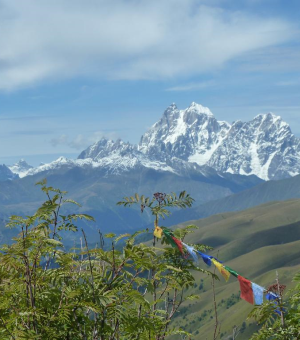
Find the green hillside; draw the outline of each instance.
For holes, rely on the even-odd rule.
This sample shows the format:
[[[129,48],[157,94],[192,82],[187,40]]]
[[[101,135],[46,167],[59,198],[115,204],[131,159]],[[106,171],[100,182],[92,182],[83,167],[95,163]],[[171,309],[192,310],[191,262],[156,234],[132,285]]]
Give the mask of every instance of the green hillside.
[[[204,203],[197,206],[189,210],[176,212],[169,220],[169,225],[178,224],[174,221],[187,221],[187,220],[203,218],[224,212],[235,211],[239,211],[272,201],[283,201],[291,199],[300,198],[300,175],[291,178],[275,181],[268,181],[237,193],[229,196]]]
[[[139,207],[125,210],[115,204],[123,197],[136,192],[150,197],[156,192],[168,192],[171,188],[176,194],[186,189],[198,204],[224,197],[256,185],[263,181],[255,176],[243,176],[228,174],[220,176],[213,171],[205,176],[196,171],[191,171],[183,176],[164,171],[158,171],[142,167],[125,172],[121,175],[115,174],[108,174],[102,169],[66,168],[40,173],[11,181],[0,182],[0,230],[2,234],[2,242],[9,242],[11,234],[7,233],[1,220],[6,220],[12,215],[24,215],[32,214],[46,199],[45,195],[35,183],[47,177],[48,185],[68,192],[68,196],[81,204],[81,208],[72,207],[72,212],[88,213],[96,219],[97,224],[79,225],[84,228],[91,239],[98,237],[98,227],[104,233],[112,231],[122,233],[128,230],[132,232],[146,227],[151,221],[152,216],[146,212],[141,215]],[[174,224],[182,221],[177,220]]]
[[[200,228],[186,239],[187,243],[202,243],[216,247],[210,254],[218,257],[221,261],[252,281],[266,287],[274,282],[278,269],[280,282],[291,288],[291,281],[295,273],[300,270],[300,199],[281,202],[274,202],[266,204],[240,212],[219,214],[205,219],[189,221],[181,225],[195,224]],[[253,320],[246,320],[248,313],[252,310],[252,306],[239,298],[239,285],[237,279],[231,277],[227,284],[221,276],[220,281],[216,281],[217,300],[221,330],[221,339],[230,339],[234,325],[238,326],[241,332],[235,339],[244,340],[249,339],[250,335],[257,327]],[[179,315],[175,318],[174,322],[184,327],[186,331],[191,331],[194,335],[193,339],[212,339],[214,328],[213,295],[212,297],[211,279],[198,274],[198,284],[188,293],[200,294],[200,299],[184,305]],[[201,267],[207,269],[201,258],[199,262]],[[213,265],[210,270],[215,270]]]

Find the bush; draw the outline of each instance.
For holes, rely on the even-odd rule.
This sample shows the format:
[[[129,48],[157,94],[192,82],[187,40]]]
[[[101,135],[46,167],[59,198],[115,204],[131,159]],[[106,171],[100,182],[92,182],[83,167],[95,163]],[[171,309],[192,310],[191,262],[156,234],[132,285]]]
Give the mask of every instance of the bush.
[[[65,198],[66,192],[51,188],[44,181],[39,183],[47,196],[47,200],[34,215],[26,217],[12,216],[8,226],[18,228],[19,234],[13,241],[12,245],[3,245],[0,254],[0,339],[106,339],[164,339],[171,334],[188,334],[184,331],[170,327],[170,322],[186,298],[183,293],[186,288],[194,286],[193,269],[211,274],[195,267],[193,263],[180,255],[177,249],[170,247],[159,250],[141,243],[135,244],[136,234],[132,235],[127,234],[117,237],[113,234],[107,235],[112,241],[112,248],[107,251],[101,248],[90,249],[83,230],[84,248],[67,251],[64,247],[61,231],[77,232],[76,220],[81,219],[94,220],[91,216],[80,214],[61,215],[61,209],[64,204],[78,204],[73,201]],[[153,198],[151,208],[157,226],[158,218],[167,212],[163,203],[156,204]],[[175,206],[184,207],[187,195],[172,199]],[[124,247],[119,251],[114,247],[121,238],[126,239]],[[188,227],[177,232],[183,236],[192,229]]]

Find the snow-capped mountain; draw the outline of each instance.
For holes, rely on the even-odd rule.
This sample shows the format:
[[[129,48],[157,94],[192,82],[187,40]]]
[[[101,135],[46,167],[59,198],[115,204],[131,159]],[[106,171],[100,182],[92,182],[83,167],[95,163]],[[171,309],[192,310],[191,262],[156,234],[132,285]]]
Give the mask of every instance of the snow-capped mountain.
[[[77,159],[85,159],[90,158],[97,162],[106,157],[110,157],[114,154],[117,154],[122,157],[127,156],[132,156],[136,155],[137,146],[133,145],[129,143],[126,143],[119,139],[117,141],[109,140],[103,137],[102,139],[90,146],[79,155]]]
[[[151,159],[146,155],[139,151],[136,146],[129,143],[126,143],[119,139],[116,142],[103,138],[86,149],[78,157],[78,161],[89,160],[93,161],[93,167],[99,167],[106,168],[109,173],[113,173],[115,174],[135,168],[140,166],[157,170],[175,172],[175,170],[167,164],[156,159]]]
[[[95,166],[92,161],[91,159],[83,160],[76,160],[68,159],[65,157],[61,156],[56,160],[50,163],[44,164],[42,164],[37,167],[28,169],[28,171],[21,174],[20,177],[26,177],[24,176],[34,175],[41,172],[52,172],[58,170],[64,170],[66,171],[73,168],[77,166],[84,168],[87,168]]]
[[[224,121],[218,121],[208,108],[193,102],[187,109],[179,110],[175,104],[170,105],[163,114],[162,118],[149,129],[142,137],[138,145],[127,144],[121,140],[114,141],[103,138],[89,147],[80,154],[77,160],[69,160],[63,157],[51,163],[32,168],[23,159],[9,169],[21,177],[45,171],[55,171],[59,169],[68,169],[76,167],[102,168],[105,174],[120,174],[131,169],[141,167],[187,175],[190,170],[203,174],[207,171],[211,174],[211,168],[219,174],[226,173],[245,175],[255,175],[265,180],[290,177],[300,173],[300,139],[293,135],[288,124],[282,121],[280,117],[270,113],[259,115],[249,122],[237,121],[231,124]]]
[[[76,167],[88,169],[97,168],[102,168],[104,175],[115,174],[120,174],[125,171],[129,171],[134,168],[143,167],[163,171],[176,172],[173,168],[167,164],[156,160],[151,160],[145,155],[137,150],[137,147],[124,142],[120,140],[114,141],[103,138],[91,146],[80,154],[77,160],[67,158],[62,156],[50,163],[41,165],[35,168],[30,168],[26,171],[20,172],[19,175],[21,178],[26,176],[33,175],[43,172],[51,173],[57,171],[68,171],[68,170]]]
[[[240,121],[234,123],[223,141],[212,155],[207,164],[212,167],[221,171],[247,175],[254,174],[263,179],[280,179],[290,177],[300,173],[300,139],[295,137],[292,133],[288,124],[282,121],[281,117],[270,113],[256,116],[252,121],[244,123]]]
[[[193,102],[186,110],[178,110],[175,103],[168,107],[163,116],[157,123],[153,125],[151,129],[142,136],[138,147],[140,151],[154,158],[164,160],[175,157],[191,162],[195,162],[199,165],[206,165],[213,153],[223,141],[230,129],[230,124],[222,121],[217,121],[209,109]]]
[[[33,169],[33,166],[29,165],[24,159],[21,159],[20,161],[11,166],[8,166],[9,169],[14,173],[18,175],[19,175],[20,178],[24,177],[30,169]]]
[[[174,103],[164,112],[163,117],[146,132],[141,138],[138,149],[151,157],[165,161],[175,157],[202,165],[207,165],[221,172],[229,172],[234,174],[249,175],[253,174],[265,180],[272,179],[279,179],[296,175],[300,173],[300,139],[293,135],[288,124],[283,122],[281,118],[271,113],[259,115],[249,122],[244,123],[240,121],[235,122],[231,125],[226,122],[216,120],[209,109],[193,102],[186,110],[179,110]]]

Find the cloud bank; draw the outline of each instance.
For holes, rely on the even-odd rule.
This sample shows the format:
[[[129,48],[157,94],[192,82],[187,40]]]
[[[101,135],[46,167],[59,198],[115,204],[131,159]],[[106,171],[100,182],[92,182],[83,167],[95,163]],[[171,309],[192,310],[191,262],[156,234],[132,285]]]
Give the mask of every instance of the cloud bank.
[[[99,131],[97,131],[88,136],[81,134],[76,135],[74,138],[70,138],[69,136],[65,134],[61,134],[61,135],[51,139],[50,143],[53,147],[62,146],[67,146],[73,149],[80,150],[82,150],[94,143],[98,141],[102,138],[113,139],[111,140],[116,140],[118,137],[117,133],[113,132],[108,132],[110,133]]]
[[[186,77],[216,70],[232,59],[258,49],[283,43],[293,38],[294,28],[289,22],[274,18],[267,18],[247,13],[225,10],[220,7],[207,5],[207,1],[186,0],[182,1],[174,0],[89,0],[52,0],[0,0],[0,90],[11,90],[53,80],[62,80],[80,76],[96,77],[101,79],[132,80],[148,79],[153,80],[162,80],[177,77]]]

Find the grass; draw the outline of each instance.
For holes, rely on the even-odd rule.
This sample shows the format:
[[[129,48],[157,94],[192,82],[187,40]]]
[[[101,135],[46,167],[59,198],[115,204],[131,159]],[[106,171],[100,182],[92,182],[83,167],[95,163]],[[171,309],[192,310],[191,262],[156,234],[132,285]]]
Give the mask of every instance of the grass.
[[[280,282],[291,288],[293,275],[300,271],[300,199],[289,200],[289,201],[269,203],[239,212],[218,214],[205,219],[189,221],[176,227],[195,223],[199,228],[194,234],[187,236],[185,243],[200,243],[210,245],[216,248],[210,253],[217,257],[243,276],[256,283],[266,287],[274,283],[278,270]],[[221,327],[219,339],[231,339],[233,327],[237,326],[241,331],[235,339],[240,340],[249,339],[251,335],[258,327],[253,320],[248,320],[247,316],[254,307],[238,297],[239,291],[239,285],[236,278],[231,277],[227,284],[220,275],[220,281],[215,281],[219,319]],[[193,339],[213,339],[214,325],[213,298],[210,278],[197,273],[196,278],[197,285],[187,293],[200,295],[200,299],[192,302],[186,302],[174,320],[174,323],[193,333]],[[206,265],[200,259],[200,266],[207,269]]]

